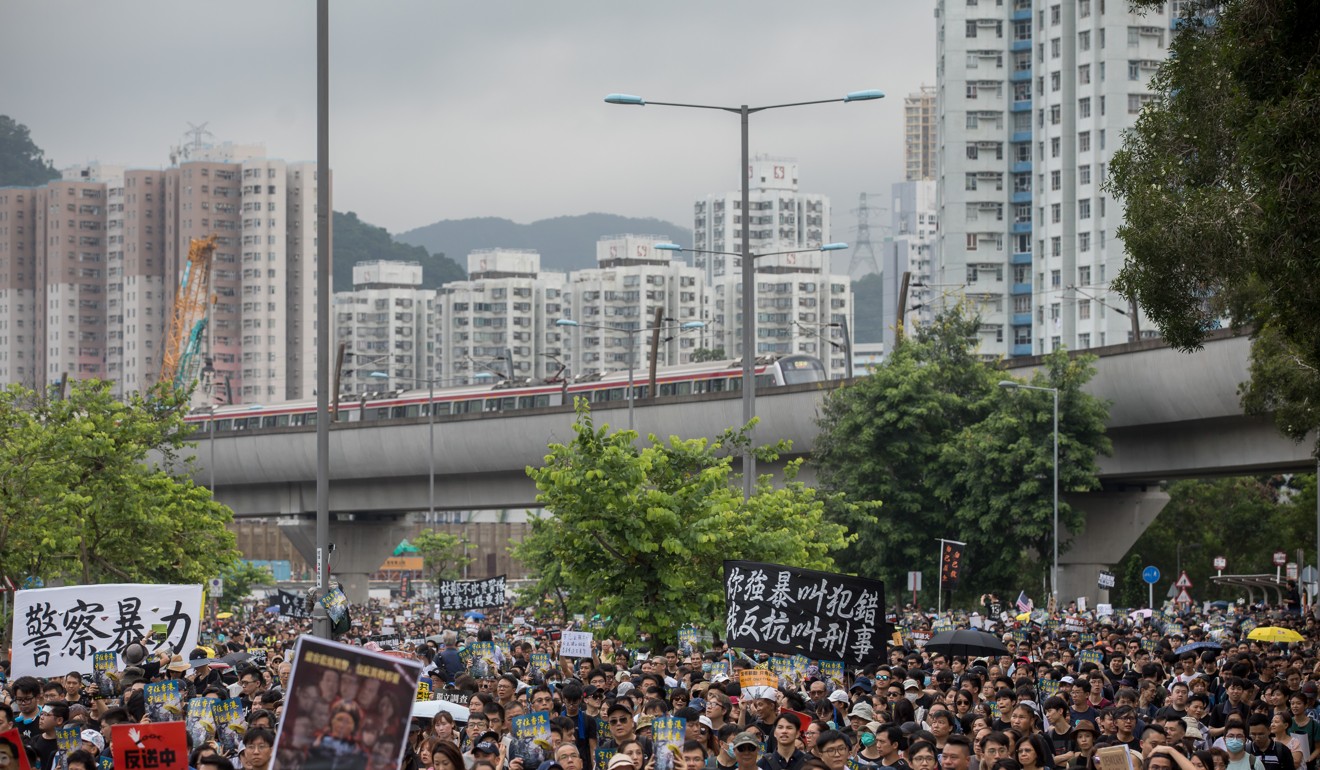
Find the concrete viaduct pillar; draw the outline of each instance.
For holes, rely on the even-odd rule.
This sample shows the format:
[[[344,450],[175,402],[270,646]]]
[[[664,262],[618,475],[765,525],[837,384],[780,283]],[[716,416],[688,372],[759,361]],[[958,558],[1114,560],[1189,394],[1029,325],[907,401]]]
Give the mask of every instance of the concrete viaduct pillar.
[[[331,521],[329,539],[334,548],[328,559],[331,577],[340,583],[349,601],[360,606],[367,603],[369,595],[369,578],[393,552],[398,543],[408,535],[404,514],[377,514],[344,521]],[[304,523],[281,527],[285,535],[309,564],[315,564],[315,520],[309,517]]]
[[[1097,577],[1102,570],[1112,570],[1169,501],[1169,495],[1162,491],[1103,491],[1067,496],[1068,503],[1086,514],[1084,531],[1072,534],[1072,546],[1060,555],[1060,601],[1062,606],[1079,597],[1085,596],[1091,609],[1098,603],[1109,603],[1108,591],[1097,588]]]

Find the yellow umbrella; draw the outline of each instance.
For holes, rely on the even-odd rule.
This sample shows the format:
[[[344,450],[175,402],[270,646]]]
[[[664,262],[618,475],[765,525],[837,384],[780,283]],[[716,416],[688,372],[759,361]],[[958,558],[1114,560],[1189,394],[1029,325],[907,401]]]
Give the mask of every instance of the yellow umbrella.
[[[227,619],[233,616],[233,612],[221,612],[216,615],[216,619]]]
[[[1031,616],[1031,612],[1025,612],[1016,616],[1016,621],[1025,621],[1029,620]]]
[[[1291,629],[1274,626],[1265,626],[1256,628],[1249,632],[1248,639],[1276,643],[1294,643],[1303,641],[1302,635]]]

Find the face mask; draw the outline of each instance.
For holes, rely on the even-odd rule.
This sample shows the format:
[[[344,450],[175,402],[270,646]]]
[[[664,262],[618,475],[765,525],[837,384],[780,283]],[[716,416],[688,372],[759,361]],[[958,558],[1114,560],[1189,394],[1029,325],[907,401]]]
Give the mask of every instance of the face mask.
[[[918,700],[918,695],[913,693],[909,693],[905,695],[906,699],[914,703]]]
[[[925,675],[924,677],[923,675],[923,684],[928,687],[931,681],[931,677],[929,675]]]
[[[860,743],[865,747],[869,747],[875,743],[875,736],[871,733],[867,732],[863,732],[860,737]]]
[[[1227,738],[1225,741],[1225,746],[1230,753],[1239,753],[1243,751],[1245,746],[1244,740],[1239,738]]]

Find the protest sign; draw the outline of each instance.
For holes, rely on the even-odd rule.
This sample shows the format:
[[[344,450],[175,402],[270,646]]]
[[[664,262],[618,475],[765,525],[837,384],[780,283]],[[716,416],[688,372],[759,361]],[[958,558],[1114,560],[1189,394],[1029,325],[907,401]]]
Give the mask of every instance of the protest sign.
[[[213,719],[216,724],[216,741],[226,754],[237,752],[246,730],[246,722],[240,699],[234,698],[216,702],[213,707]]]
[[[1078,654],[1079,663],[1092,663],[1098,666],[1103,663],[1103,654],[1100,650],[1090,649],[1080,650]]]
[[[565,631],[562,635],[559,654],[563,657],[578,658],[591,658],[591,646],[593,639],[593,632]]]
[[[744,669],[738,672],[739,687],[744,690],[750,687],[763,686],[774,688],[778,687],[778,675],[773,671],[766,669]]]
[[[185,723],[181,721],[144,724],[119,724],[112,726],[111,741],[115,768],[131,768],[137,770],[187,770],[189,756]]]
[[[549,713],[543,710],[513,717],[511,727],[511,739],[508,750],[510,759],[522,759],[524,768],[538,767],[551,751],[551,741],[549,721],[550,717]]]
[[[111,697],[117,692],[117,682],[114,674],[117,670],[117,652],[110,650],[96,652],[93,657],[93,682],[97,687],[98,697]]]
[[[350,604],[341,587],[336,585],[328,589],[320,599],[321,604],[329,617],[331,625],[331,633],[336,637],[346,633],[351,629],[352,623],[349,610]]]
[[[459,652],[460,659],[469,673],[476,679],[495,678],[499,673],[499,658],[494,643],[479,641],[467,646]]]
[[[300,619],[312,617],[310,604],[306,596],[281,589],[277,589],[276,601],[272,605],[278,607],[278,614],[284,617]]]
[[[655,770],[673,770],[683,767],[682,748],[685,741],[687,720],[683,718],[671,717],[656,717],[652,723],[652,737],[654,749]]]
[[[31,770],[21,736],[17,728],[12,728],[0,734],[0,757],[5,757],[7,761],[6,765],[11,770]]]
[[[185,653],[197,645],[202,596],[202,585],[105,584],[22,590],[15,593],[12,676],[62,677],[70,671],[91,672],[96,651],[120,651],[130,643],[139,642],[155,626],[162,626],[165,632],[144,642],[151,653],[167,648],[172,653]]]
[[[440,581],[440,609],[447,611],[459,611],[502,607],[506,600],[506,576],[502,575],[497,577],[481,580],[458,581],[446,580]]]
[[[830,685],[836,689],[845,689],[845,665],[843,661],[833,661],[821,660],[819,663],[819,670],[821,675]]]
[[[1129,748],[1125,745],[1117,745],[1097,749],[1095,753],[1096,763],[1101,770],[1133,770],[1133,765]]]
[[[550,653],[531,653],[529,658],[531,670],[541,673],[548,671],[554,666]]]
[[[752,648],[768,652],[800,653],[817,659],[841,659],[848,663],[861,664],[883,658],[886,642],[883,582],[850,576],[747,561],[724,561],[727,612],[726,639],[730,646]]]
[[[167,722],[181,720],[184,716],[184,707],[182,701],[181,680],[175,679],[169,679],[163,681],[146,683],[144,692],[146,707],[146,714],[151,722]]]
[[[215,698],[205,697],[194,697],[188,701],[185,722],[186,730],[192,741],[193,745],[199,746],[208,741],[213,739],[216,733],[215,708],[219,701]]]
[[[299,638],[292,657],[293,668],[274,746],[274,766],[286,770],[334,767],[367,770],[393,770],[400,766],[408,728],[408,718],[422,672],[420,664],[405,659],[304,635]]]
[[[55,737],[58,750],[63,751],[66,755],[81,748],[81,733],[82,725],[77,722],[72,722],[56,728],[55,733]]]

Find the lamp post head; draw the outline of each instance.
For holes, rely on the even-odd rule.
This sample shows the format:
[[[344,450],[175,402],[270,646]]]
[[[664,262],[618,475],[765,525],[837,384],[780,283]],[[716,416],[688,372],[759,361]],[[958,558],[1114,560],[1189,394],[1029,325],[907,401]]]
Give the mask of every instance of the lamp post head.
[[[691,321],[683,323],[679,328],[683,330],[698,329],[704,328],[706,324],[701,321]]]
[[[611,93],[606,96],[604,100],[606,103],[615,104],[640,106],[644,106],[646,103],[641,97],[629,94],[615,93]]]
[[[558,319],[555,321],[555,325],[561,327],[576,327],[580,325],[577,321],[570,319]]]
[[[851,92],[845,95],[843,102],[849,102],[883,99],[885,95],[883,91],[876,89],[870,89]]]
[[[997,383],[999,387],[1007,389],[1017,389],[1021,387],[1020,383],[1013,381],[1008,380],[1004,380]]]
[[[674,243],[656,243],[653,248],[659,250],[675,252],[680,252],[685,251],[683,247]]]
[[[822,245],[819,249],[821,252],[828,251],[844,250],[848,248],[848,244],[841,242],[835,242]]]
[[[380,371],[373,371],[368,374],[369,378],[384,379],[388,379],[389,377],[388,373]]]

